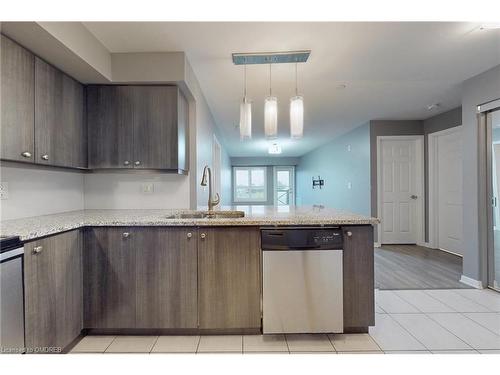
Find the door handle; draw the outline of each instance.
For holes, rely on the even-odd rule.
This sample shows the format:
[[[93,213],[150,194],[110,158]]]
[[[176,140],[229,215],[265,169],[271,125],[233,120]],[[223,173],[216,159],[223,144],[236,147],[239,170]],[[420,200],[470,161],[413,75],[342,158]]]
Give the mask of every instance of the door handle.
[[[410,198],[414,200],[415,200],[419,197],[416,195],[411,195]]]

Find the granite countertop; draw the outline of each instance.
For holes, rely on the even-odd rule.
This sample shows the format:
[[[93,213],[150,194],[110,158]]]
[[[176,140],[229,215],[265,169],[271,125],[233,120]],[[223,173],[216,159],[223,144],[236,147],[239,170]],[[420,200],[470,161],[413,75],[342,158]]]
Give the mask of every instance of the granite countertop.
[[[2,236],[20,236],[21,240],[25,241],[87,226],[238,226],[293,225],[373,225],[379,223],[378,219],[334,209],[326,208],[319,206],[226,206],[219,209],[224,210],[238,210],[246,212],[244,218],[200,218],[192,219],[167,218],[168,216],[191,211],[179,209],[118,209],[92,209],[26,218],[1,221],[0,226],[0,232]]]

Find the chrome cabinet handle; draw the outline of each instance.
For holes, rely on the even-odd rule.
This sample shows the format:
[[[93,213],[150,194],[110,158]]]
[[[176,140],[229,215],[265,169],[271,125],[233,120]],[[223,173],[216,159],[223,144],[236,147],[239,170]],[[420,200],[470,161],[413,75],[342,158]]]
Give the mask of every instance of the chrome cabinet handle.
[[[192,233],[190,232],[188,233],[187,234],[187,238],[192,238]]]
[[[206,234],[205,233],[201,233],[200,237],[201,239],[205,239],[206,238]]]
[[[32,154],[30,152],[26,151],[24,152],[22,152],[21,155],[26,158],[31,158],[32,156]]]
[[[43,247],[41,246],[37,246],[33,248],[33,253],[35,254],[39,254],[43,249]]]
[[[47,154],[45,154],[40,157],[44,160],[48,160],[49,159],[49,155]]]
[[[347,237],[352,237],[352,232],[351,231],[347,231],[346,233]]]
[[[125,232],[122,234],[123,238],[127,238],[131,235],[130,234],[129,232]]]
[[[126,166],[127,166],[131,163],[127,160],[126,160],[122,163]]]
[[[138,166],[142,163],[139,161],[135,161],[134,165],[135,164],[137,166]]]

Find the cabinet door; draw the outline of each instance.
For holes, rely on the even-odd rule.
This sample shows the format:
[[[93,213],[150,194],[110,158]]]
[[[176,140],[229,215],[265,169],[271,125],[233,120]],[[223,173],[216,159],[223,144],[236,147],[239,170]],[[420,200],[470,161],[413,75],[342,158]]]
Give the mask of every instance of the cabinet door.
[[[11,160],[34,161],[34,55],[4,36],[0,34],[1,60],[1,91],[0,95],[1,119],[1,158]]]
[[[59,166],[83,168],[87,167],[86,158],[86,127],[84,123],[84,89],[82,85],[67,75],[36,57],[35,62],[35,150],[36,154],[35,161],[42,164]]]
[[[53,242],[53,236],[43,240],[25,244],[24,266],[25,288],[25,337],[27,352],[37,352],[46,347],[56,347],[57,343],[56,324],[57,326],[56,307],[56,296],[55,292],[56,282],[55,266],[56,262],[56,250]]]
[[[238,228],[234,227],[216,228],[199,228],[198,251],[198,264],[199,328],[204,329],[259,329],[261,325],[261,264],[260,233],[258,228]]]
[[[137,294],[136,299],[137,313],[136,328],[197,328],[197,240],[194,228],[163,228],[137,228],[133,233],[133,241],[136,252],[141,255],[137,257],[136,280]]]
[[[80,334],[82,327],[82,271],[81,258],[82,240],[80,232],[76,230],[53,236],[25,244],[25,326],[26,346],[36,352],[45,347],[57,347],[63,349],[68,345]]]
[[[344,243],[343,262],[343,275],[344,321],[344,331],[355,331],[360,328],[364,329],[375,324],[374,319],[374,261],[373,238],[373,230],[372,226],[347,226],[343,228]],[[347,232],[351,233],[350,237]]]
[[[89,169],[110,168],[133,168],[133,112],[134,98],[133,91],[131,86],[89,86],[87,89],[87,109],[89,164]]]
[[[55,277],[56,325],[56,338],[58,345],[63,348],[70,344],[80,333],[83,327],[82,317],[83,313],[82,295],[83,291],[82,281],[82,233],[78,230],[64,233],[50,238],[55,250]]]
[[[173,86],[134,86],[129,88],[134,92],[134,168],[157,169],[177,169],[178,167],[177,104],[178,87]]]
[[[136,252],[133,245],[133,233],[130,228],[122,227],[111,228],[101,227],[86,229],[85,234],[85,250],[83,259],[84,285],[84,328],[135,328],[136,302]]]

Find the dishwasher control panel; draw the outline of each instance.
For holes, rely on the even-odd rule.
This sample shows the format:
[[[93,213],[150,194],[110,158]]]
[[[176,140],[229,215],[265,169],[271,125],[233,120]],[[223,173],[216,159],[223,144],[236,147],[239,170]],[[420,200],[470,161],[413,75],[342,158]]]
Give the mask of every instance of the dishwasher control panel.
[[[291,251],[296,250],[339,250],[343,248],[343,236],[341,228],[337,227],[333,228],[296,227],[288,228],[267,228],[261,230],[261,240],[262,250],[287,250]]]

